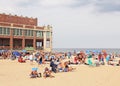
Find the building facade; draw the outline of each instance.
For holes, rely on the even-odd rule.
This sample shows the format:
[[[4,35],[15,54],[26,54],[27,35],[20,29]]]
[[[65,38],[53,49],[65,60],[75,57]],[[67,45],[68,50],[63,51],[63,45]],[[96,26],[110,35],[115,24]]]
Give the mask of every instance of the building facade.
[[[14,15],[8,14],[10,15],[4,14],[0,14],[0,49],[4,49],[19,50],[27,48],[32,48],[36,50],[38,50],[51,51],[52,49],[52,27],[50,25],[46,26],[43,26],[41,27],[36,24],[38,23],[37,18],[31,18],[25,17]]]

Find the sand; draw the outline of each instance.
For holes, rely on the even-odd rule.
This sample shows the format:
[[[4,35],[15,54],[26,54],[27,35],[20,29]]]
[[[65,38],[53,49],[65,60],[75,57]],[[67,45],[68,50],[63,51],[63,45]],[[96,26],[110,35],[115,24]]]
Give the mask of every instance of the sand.
[[[109,66],[91,67],[83,65],[73,66],[77,69],[75,71],[66,73],[62,73],[52,74],[56,77],[54,78],[46,78],[46,79],[42,77],[43,78],[39,78],[33,79],[29,78],[29,75],[32,67],[37,67],[37,65],[35,62],[34,65],[30,65],[30,63],[28,60],[27,63],[18,63],[17,60],[13,61],[9,60],[0,60],[0,86],[120,86],[119,79],[120,81],[120,67],[118,66]],[[43,72],[45,65],[43,66],[39,66],[39,72]]]

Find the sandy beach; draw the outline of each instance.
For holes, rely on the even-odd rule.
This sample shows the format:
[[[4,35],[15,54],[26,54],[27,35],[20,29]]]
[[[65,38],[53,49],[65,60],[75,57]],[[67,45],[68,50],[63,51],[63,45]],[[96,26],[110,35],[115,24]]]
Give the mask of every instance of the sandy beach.
[[[0,86],[120,86],[120,84],[118,80],[120,80],[120,75],[119,73],[120,67],[114,66],[106,66],[94,67],[90,67],[85,65],[81,65],[73,66],[77,69],[76,70],[72,72],[62,73],[54,73],[52,74],[56,77],[54,78],[46,78],[46,79],[42,77],[43,78],[37,78],[33,79],[29,78],[29,73],[30,75],[31,69],[33,67],[37,67],[37,64],[35,63],[32,65],[31,66],[29,61],[26,62],[28,63],[18,63],[17,60],[13,61],[9,60],[0,60],[0,69],[1,67],[0,74]],[[49,65],[38,66],[39,69],[38,72],[42,72],[43,74],[43,69]]]

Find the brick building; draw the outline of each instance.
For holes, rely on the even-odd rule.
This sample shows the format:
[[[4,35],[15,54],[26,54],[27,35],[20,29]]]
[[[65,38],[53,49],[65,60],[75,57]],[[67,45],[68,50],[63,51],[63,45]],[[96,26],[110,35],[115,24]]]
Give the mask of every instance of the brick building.
[[[51,51],[52,47],[52,27],[50,25],[46,26],[41,26],[43,27],[38,26],[37,18],[31,18],[25,17],[14,15],[8,14],[10,15],[4,14],[0,14],[0,49],[6,49],[19,50],[24,49],[29,47],[33,47],[35,49],[42,49],[46,51]]]

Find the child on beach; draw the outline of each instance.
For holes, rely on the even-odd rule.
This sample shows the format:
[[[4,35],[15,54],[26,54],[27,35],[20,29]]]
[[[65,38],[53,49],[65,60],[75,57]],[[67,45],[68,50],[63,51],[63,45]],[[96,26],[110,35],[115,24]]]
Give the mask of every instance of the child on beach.
[[[30,78],[32,78],[43,77],[40,75],[42,74],[37,72],[38,68],[32,68],[32,70],[30,74]]]
[[[48,67],[45,67],[44,74],[43,72],[43,77],[45,78],[49,77],[51,78],[55,77],[51,75],[51,72]]]
[[[29,55],[30,64],[32,65],[33,63],[34,58],[32,53],[30,54]]]

